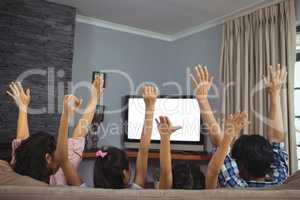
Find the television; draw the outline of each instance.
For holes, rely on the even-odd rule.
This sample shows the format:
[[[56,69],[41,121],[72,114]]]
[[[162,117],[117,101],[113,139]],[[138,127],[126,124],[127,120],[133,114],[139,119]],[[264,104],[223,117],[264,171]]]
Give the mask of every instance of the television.
[[[155,106],[154,119],[158,118],[160,116],[168,116],[173,126],[181,126],[182,128],[171,135],[171,149],[174,151],[204,151],[204,133],[201,121],[200,109],[197,101],[194,96],[158,96],[156,102]],[[123,105],[125,108],[123,115],[123,120],[127,126],[124,126],[124,146],[128,149],[138,149],[143,128],[145,113],[145,106],[143,98],[140,96],[131,96],[129,95],[124,97],[123,101]],[[155,150],[160,149],[160,137],[155,120],[153,120],[153,127],[151,139],[151,145],[150,149]]]

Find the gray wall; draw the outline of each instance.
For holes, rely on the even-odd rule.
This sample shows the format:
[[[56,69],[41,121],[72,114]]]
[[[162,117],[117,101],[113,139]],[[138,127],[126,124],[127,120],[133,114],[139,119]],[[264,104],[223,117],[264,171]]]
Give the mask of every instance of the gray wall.
[[[222,30],[221,26],[216,27],[189,37],[172,42],[167,42],[112,30],[98,27],[81,23],[76,24],[73,70],[73,80],[76,84],[80,81],[91,81],[92,71],[113,70],[120,70],[128,74],[131,78],[134,84],[134,90],[130,91],[128,82],[124,77],[114,74],[108,73],[104,98],[104,104],[109,110],[113,109],[117,109],[121,107],[121,97],[128,94],[136,94],[138,85],[146,81],[155,82],[160,90],[161,94],[179,94],[175,86],[165,86],[164,83],[174,81],[178,83],[183,89],[183,94],[191,94],[189,78],[187,72],[188,68],[191,68],[200,63],[207,65],[214,76],[218,79],[218,73]],[[92,185],[92,181],[93,161],[84,161],[80,167],[81,176],[88,185]],[[122,138],[120,134],[109,134],[99,143],[107,145],[122,146]],[[119,124],[121,116],[118,112],[117,114],[106,114],[104,124],[107,128],[113,123]],[[86,89],[82,88],[76,91],[76,95],[86,100],[89,94]],[[213,101],[213,107],[218,108],[218,100]],[[151,174],[153,164],[149,170]]]
[[[296,17],[297,23],[299,26],[300,22],[300,0],[295,0]]]

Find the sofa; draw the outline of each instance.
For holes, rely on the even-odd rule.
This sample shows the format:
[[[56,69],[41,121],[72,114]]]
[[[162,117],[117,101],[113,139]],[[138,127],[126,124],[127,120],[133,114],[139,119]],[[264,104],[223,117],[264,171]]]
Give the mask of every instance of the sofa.
[[[270,199],[271,200],[294,199],[300,200],[300,190],[231,190],[227,189],[194,191],[180,190],[164,190],[166,191],[158,190],[108,190],[87,188],[71,187],[54,187],[10,186],[0,186],[0,200],[57,200],[61,199],[68,200],[90,200],[94,199],[101,200],[112,200],[116,199],[129,200],[141,200],[139,199],[152,200],[164,199],[169,200],[203,200],[210,199],[208,200],[229,199],[233,200],[242,199],[248,199],[263,200]]]
[[[283,185],[265,190],[240,190],[228,189],[206,190],[193,191],[189,190],[114,190],[100,189],[76,187],[56,186],[49,186],[44,183],[34,180],[29,177],[18,175],[10,168],[8,163],[0,160],[0,200],[57,200],[61,199],[70,200],[82,200],[80,199],[88,200],[92,199],[103,200],[111,200],[115,199],[130,200],[138,200],[142,199],[149,200],[156,200],[160,199],[173,200],[215,200],[219,199],[223,200],[228,199],[232,200],[239,199],[253,199],[257,200],[276,199],[280,200],[285,199],[300,199],[300,171],[291,176]]]

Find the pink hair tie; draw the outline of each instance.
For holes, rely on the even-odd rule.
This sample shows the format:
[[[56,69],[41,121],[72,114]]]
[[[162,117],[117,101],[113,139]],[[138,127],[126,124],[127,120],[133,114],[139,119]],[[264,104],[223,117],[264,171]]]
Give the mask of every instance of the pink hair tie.
[[[100,150],[96,152],[96,157],[98,158],[99,157],[104,158],[108,153],[107,152],[103,152]]]

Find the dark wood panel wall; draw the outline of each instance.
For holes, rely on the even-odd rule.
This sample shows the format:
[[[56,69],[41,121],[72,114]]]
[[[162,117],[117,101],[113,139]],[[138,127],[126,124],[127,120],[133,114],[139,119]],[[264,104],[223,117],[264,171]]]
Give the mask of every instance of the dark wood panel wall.
[[[15,135],[16,131],[17,113],[18,111],[15,105],[5,93],[8,88],[8,84],[16,79],[23,73],[29,70],[38,69],[37,73],[43,72],[44,75],[37,74],[29,76],[24,80],[23,84],[25,88],[30,88],[32,97],[31,104],[32,109],[46,107],[46,113],[34,115],[29,115],[30,131],[32,133],[42,130],[54,134],[57,132],[59,120],[57,93],[57,82],[66,83],[71,80],[72,72],[73,47],[76,11],[74,8],[60,5],[41,0],[0,0],[0,146],[7,148],[7,144]],[[47,79],[50,74],[54,74],[54,79]],[[3,152],[0,148],[0,157],[3,157]]]

